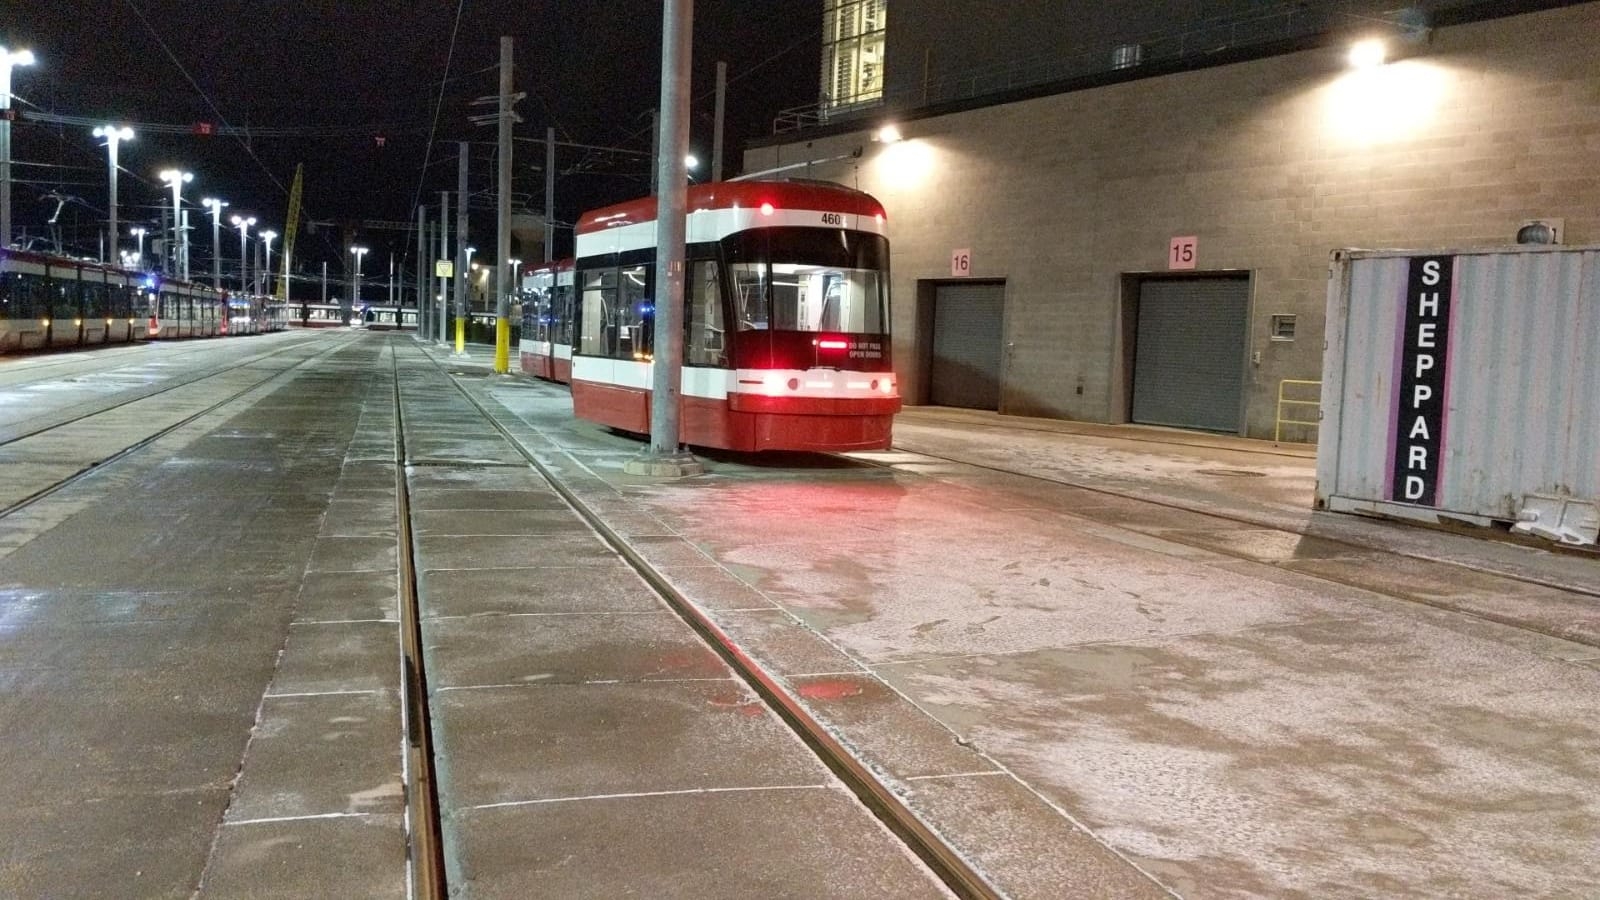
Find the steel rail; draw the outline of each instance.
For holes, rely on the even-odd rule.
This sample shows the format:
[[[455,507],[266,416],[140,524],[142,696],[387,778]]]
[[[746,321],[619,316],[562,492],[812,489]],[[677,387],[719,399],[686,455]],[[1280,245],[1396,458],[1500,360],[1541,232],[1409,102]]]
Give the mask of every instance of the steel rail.
[[[898,446],[898,452],[1080,490],[1157,507],[1248,526],[1254,529],[1314,538],[1365,552],[1380,553],[1485,574],[1524,584],[1558,590],[1580,596],[1600,597],[1600,588],[1590,588],[1532,576],[1361,542],[1345,537],[1304,532],[1245,515],[1205,509],[1122,490],[1014,470],[1003,467]],[[1538,626],[1525,620],[1489,612],[1464,609],[1439,600],[1388,590],[1325,573],[1286,569],[1302,576],[1406,602],[1419,604],[1516,629],[1581,644],[1600,646],[1594,639]],[[1148,538],[1154,536],[1169,542],[1282,569],[1244,552],[1188,539],[1171,529],[1156,536],[1125,525],[1103,521],[1084,514],[1058,509],[1060,515]],[[850,457],[865,464],[923,478],[933,476],[896,469],[893,463]],[[1562,548],[1565,553],[1587,556],[1589,552]]]
[[[432,729],[420,619],[420,602],[416,584],[415,545],[411,522],[404,412],[398,355],[393,340],[387,341],[394,377],[395,472],[401,625],[402,709],[406,768],[405,777],[406,827],[408,862],[411,873],[411,897],[423,900],[444,900],[448,893],[432,742]]]
[[[459,392],[553,488],[589,526],[643,578],[673,612],[701,637],[707,644],[796,735],[831,772],[956,896],[969,900],[998,900],[1006,895],[909,808],[904,801],[822,725],[791,692],[747,654],[730,636],[689,600],[534,455],[433,357],[423,354]]]
[[[352,344],[352,340],[301,360],[282,370],[271,374],[178,421],[151,434],[110,455],[89,463],[84,467],[0,509],[0,519],[7,517],[102,469],[127,457],[179,429],[205,416],[272,381],[282,377],[311,361],[330,355]],[[147,394],[51,427],[63,427],[74,422],[112,411],[157,395]],[[187,381],[170,389],[194,384],[235,370],[242,366],[235,366]],[[255,358],[252,362],[307,345],[301,343]],[[51,429],[47,428],[0,444],[4,446]]]
[[[52,420],[31,429],[26,427],[15,433],[4,433],[0,426],[0,448],[92,417],[214,377],[225,374],[306,345],[307,341],[299,341],[280,348],[264,351],[232,365],[187,377],[172,380],[153,387],[125,392],[113,398],[110,402],[82,412],[69,412],[65,417]],[[185,357],[195,355],[188,352]]]

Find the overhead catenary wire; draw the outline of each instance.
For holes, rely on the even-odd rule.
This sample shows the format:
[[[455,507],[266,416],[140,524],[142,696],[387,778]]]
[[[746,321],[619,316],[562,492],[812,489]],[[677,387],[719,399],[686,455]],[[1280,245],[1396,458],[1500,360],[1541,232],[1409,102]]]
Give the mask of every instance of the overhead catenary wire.
[[[135,13],[167,56],[216,116],[219,122],[226,128],[233,128],[218,106],[188,71],[153,25],[135,0],[123,0]],[[256,154],[254,148],[240,135],[234,134],[235,139],[285,197],[289,196],[289,189]],[[321,235],[329,250],[336,250],[326,235]],[[303,205],[302,214],[310,217],[310,209]]]
[[[431,154],[436,137],[438,122],[444,98],[446,85],[449,83],[454,51],[459,31],[465,0],[458,0],[457,8],[449,42],[444,72],[441,78],[432,121],[416,188],[411,206],[414,209],[420,205],[428,169],[432,159]],[[410,259],[408,254],[405,259]]]

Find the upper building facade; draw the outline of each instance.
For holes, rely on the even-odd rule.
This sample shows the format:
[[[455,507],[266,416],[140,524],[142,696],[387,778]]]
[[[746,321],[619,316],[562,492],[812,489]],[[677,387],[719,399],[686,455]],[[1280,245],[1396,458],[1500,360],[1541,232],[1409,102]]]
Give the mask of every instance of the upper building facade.
[[[883,34],[882,98],[871,101],[858,90],[819,124],[748,146],[743,170],[833,180],[874,194],[887,209],[891,248],[894,353],[907,402],[990,409],[1010,414],[1174,426],[1271,438],[1280,414],[1279,397],[1315,398],[1321,368],[1330,253],[1339,248],[1476,248],[1511,244],[1529,219],[1558,224],[1564,244],[1600,243],[1600,53],[1600,3],[1480,5],[1449,2],[1384,14],[1378,4],[1126,3],[1099,5],[1010,0],[1002,17],[977,0],[892,0],[874,11]],[[1348,59],[1353,40],[1384,37],[1388,62],[1357,69]],[[1315,426],[1288,426],[1284,439],[1315,440]],[[905,138],[896,144],[873,139],[891,121]],[[1096,61],[1097,71],[1067,66],[1079,58]],[[1052,52],[1061,69],[1039,75]]]

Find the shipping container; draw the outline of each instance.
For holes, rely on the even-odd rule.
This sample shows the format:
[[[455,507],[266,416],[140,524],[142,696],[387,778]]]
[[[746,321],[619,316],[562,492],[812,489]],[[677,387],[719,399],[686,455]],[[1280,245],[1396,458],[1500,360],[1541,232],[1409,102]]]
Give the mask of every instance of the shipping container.
[[[1600,528],[1600,247],[1531,246],[1482,250],[1400,251],[1335,251],[1331,263],[1323,373],[1322,428],[1319,441],[1317,501],[1318,508],[1442,522],[1501,523],[1563,544],[1594,545]]]

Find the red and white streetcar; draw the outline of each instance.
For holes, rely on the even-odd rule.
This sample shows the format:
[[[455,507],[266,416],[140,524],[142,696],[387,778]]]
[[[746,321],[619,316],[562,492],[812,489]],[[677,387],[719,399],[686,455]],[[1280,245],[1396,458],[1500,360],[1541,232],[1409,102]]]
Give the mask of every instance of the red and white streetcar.
[[[523,278],[523,322],[519,346],[520,368],[524,373],[563,383],[571,381],[574,265],[570,258],[532,271]]]
[[[694,185],[688,191],[684,364],[681,383],[681,434],[685,444],[743,451],[774,450],[841,451],[889,448],[894,414],[902,407],[889,351],[888,244],[883,206],[870,195],[834,184],[804,181],[750,181]],[[654,332],[655,199],[647,198],[589,212],[577,223],[571,387],[576,416],[617,429],[648,432]]]

